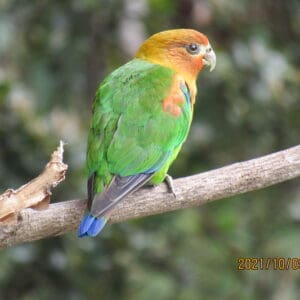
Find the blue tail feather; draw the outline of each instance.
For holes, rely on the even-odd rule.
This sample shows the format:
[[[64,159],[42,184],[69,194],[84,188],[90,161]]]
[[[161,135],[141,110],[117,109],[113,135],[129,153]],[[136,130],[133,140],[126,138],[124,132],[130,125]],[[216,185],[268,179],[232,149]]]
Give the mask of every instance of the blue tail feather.
[[[108,220],[107,218],[103,217],[99,218],[95,217],[90,214],[87,214],[82,220],[78,230],[78,237],[80,238],[85,236],[89,236],[93,237],[97,235],[104,227]]]

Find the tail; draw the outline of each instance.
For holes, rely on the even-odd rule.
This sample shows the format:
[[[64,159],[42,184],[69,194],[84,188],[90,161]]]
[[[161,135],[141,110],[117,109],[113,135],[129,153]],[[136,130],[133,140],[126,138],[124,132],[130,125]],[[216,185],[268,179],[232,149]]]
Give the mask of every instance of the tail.
[[[78,236],[79,238],[87,236],[95,237],[104,227],[108,220],[109,219],[105,217],[101,217],[99,218],[95,217],[90,214],[87,214],[82,220],[80,225],[78,229]]]

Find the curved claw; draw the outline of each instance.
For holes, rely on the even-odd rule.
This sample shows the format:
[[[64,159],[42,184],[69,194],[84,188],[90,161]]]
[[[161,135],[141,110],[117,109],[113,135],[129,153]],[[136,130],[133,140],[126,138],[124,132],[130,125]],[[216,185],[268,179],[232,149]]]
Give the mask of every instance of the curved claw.
[[[172,176],[171,176],[167,174],[165,178],[165,182],[167,186],[170,193],[172,193],[175,198],[176,198],[175,190],[174,188],[174,184]]]

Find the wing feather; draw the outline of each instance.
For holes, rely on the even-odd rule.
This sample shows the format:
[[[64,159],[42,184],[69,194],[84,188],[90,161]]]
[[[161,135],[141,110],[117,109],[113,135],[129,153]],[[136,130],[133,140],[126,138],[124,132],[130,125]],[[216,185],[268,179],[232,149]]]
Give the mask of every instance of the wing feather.
[[[102,216],[128,194],[132,192],[149,181],[155,172],[162,168],[177,147],[185,140],[191,122],[192,112],[190,101],[186,98],[187,88],[182,91],[182,83],[176,82],[178,86],[174,87],[175,73],[170,69],[141,60],[136,59],[118,69],[106,78],[99,88],[94,102],[92,124],[90,132],[87,154],[87,165],[90,176],[89,185],[89,196],[91,204],[91,211],[94,216]],[[183,96],[182,112],[179,116],[175,116],[163,110],[163,100],[167,97],[171,99],[174,92],[174,100],[179,95]]]

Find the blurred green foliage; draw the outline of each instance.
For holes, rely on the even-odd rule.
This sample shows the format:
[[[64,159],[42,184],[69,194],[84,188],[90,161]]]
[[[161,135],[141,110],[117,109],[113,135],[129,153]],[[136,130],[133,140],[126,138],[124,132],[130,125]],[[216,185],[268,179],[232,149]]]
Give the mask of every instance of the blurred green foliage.
[[[300,143],[300,104],[299,100],[300,70],[300,2],[296,0],[282,1],[162,0],[123,1],[119,0],[15,1],[1,0],[0,8],[0,189],[15,188],[36,176],[41,170],[60,139],[67,141],[65,161],[70,165],[67,179],[55,192],[53,198],[58,201],[85,196],[84,166],[86,137],[89,124],[91,102],[97,86],[107,73],[129,60],[140,43],[151,34],[170,28],[188,27],[197,29],[207,34],[217,54],[217,68],[213,73],[203,72],[199,79],[195,118],[188,141],[170,173],[176,177],[187,175],[273,152]],[[78,240],[74,233],[11,248],[0,252],[0,299],[157,299],[300,299],[300,273],[296,271],[237,271],[237,257],[299,257],[300,241],[300,194],[299,179],[283,184],[200,207],[108,226],[99,238]]]

